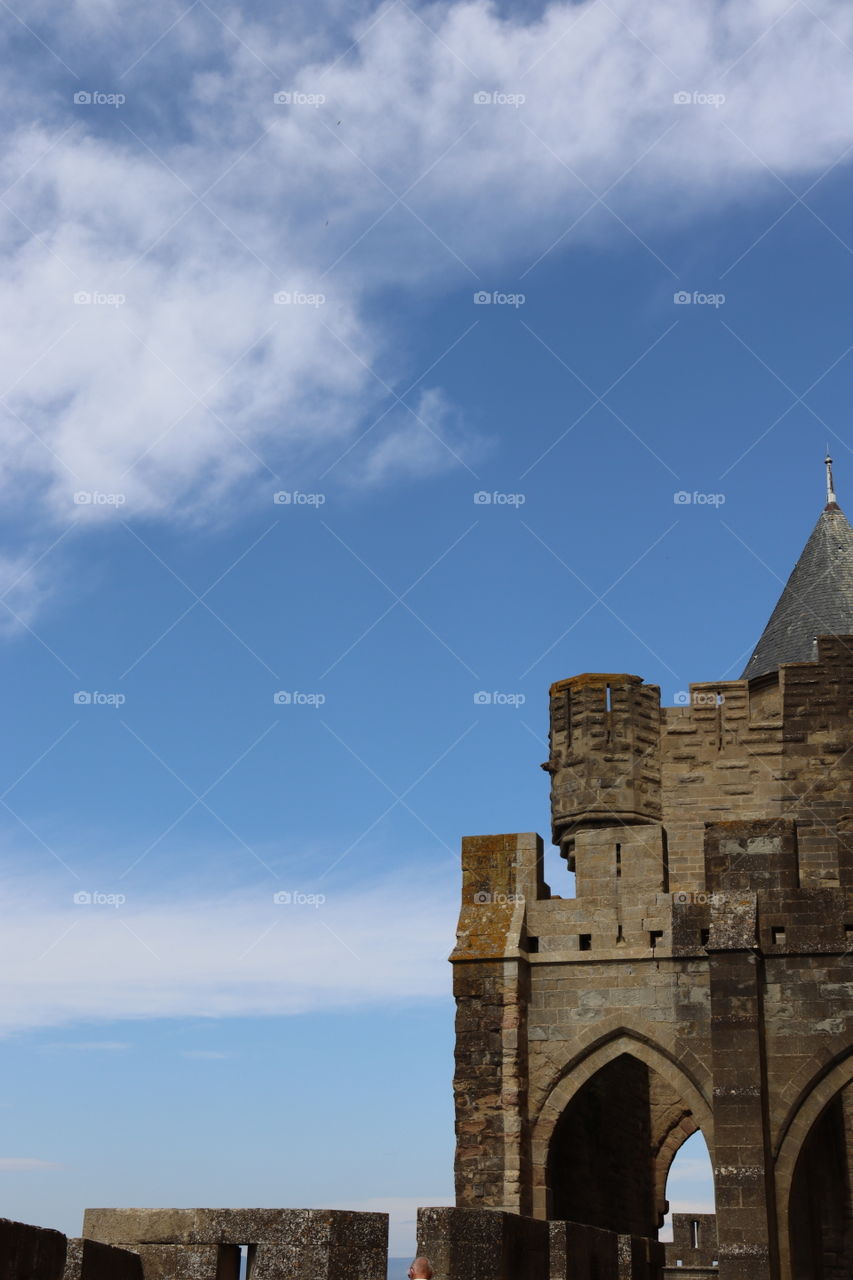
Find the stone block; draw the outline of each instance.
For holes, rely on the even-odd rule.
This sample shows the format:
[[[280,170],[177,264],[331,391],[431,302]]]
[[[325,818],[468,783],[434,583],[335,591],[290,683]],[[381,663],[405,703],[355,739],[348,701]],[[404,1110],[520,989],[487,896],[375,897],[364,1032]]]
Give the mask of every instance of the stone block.
[[[660,1242],[645,1237],[629,1236],[619,1236],[617,1248],[618,1265],[616,1274],[617,1280],[657,1280],[661,1275],[665,1260],[665,1246]]]
[[[488,1209],[461,1208],[423,1208],[418,1210],[418,1253],[430,1257],[436,1280],[548,1280],[548,1223],[514,1214]]]
[[[66,1237],[58,1231],[42,1228],[5,1219],[0,1219],[0,1280],[61,1280],[66,1258]]]
[[[84,1235],[93,1239],[139,1249],[145,1280],[237,1280],[240,1253],[235,1246],[249,1245],[255,1280],[325,1280],[344,1272],[359,1280],[385,1280],[387,1265],[388,1216],[384,1214],[329,1210],[279,1209],[87,1209],[84,1220]]]
[[[618,1237],[615,1233],[597,1228],[565,1221],[550,1221],[549,1226],[549,1280],[616,1280],[618,1262],[617,1255]]]
[[[84,1238],[70,1238],[67,1242],[67,1250],[63,1280],[144,1280],[142,1261],[138,1253]]]

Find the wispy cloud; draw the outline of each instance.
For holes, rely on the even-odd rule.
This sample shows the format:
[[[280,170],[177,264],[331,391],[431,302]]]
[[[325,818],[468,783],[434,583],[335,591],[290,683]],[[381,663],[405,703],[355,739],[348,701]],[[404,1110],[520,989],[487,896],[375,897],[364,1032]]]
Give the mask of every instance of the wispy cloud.
[[[270,885],[200,899],[182,891],[158,899],[119,895],[84,892],[76,904],[67,888],[45,897],[43,885],[26,886],[20,879],[3,887],[6,922],[0,942],[0,961],[8,980],[0,1000],[0,1031],[122,1019],[280,1015],[446,998],[450,980],[446,958],[452,946],[456,901],[448,886],[401,876],[361,889],[303,893],[299,886],[281,892],[277,903]],[[74,1041],[79,1047],[106,1048],[113,1041]],[[185,1056],[212,1057],[213,1052],[188,1050]]]
[[[34,1158],[10,1157],[0,1157],[0,1172],[34,1172],[51,1169],[56,1169],[61,1167],[58,1163],[50,1162]]]
[[[653,6],[551,3],[538,16],[503,15],[482,0],[416,11],[402,4],[358,15],[325,12],[308,35],[273,14],[232,12],[226,29],[209,5],[194,6],[177,22],[171,4],[145,6],[126,30],[110,0],[93,0],[64,14],[49,5],[33,7],[38,56],[64,78],[62,92],[36,94],[24,76],[8,88],[9,133],[0,160],[5,205],[3,286],[19,300],[0,325],[0,391],[5,414],[7,500],[24,500],[52,519],[113,517],[117,511],[217,520],[245,487],[274,483],[276,473],[336,458],[390,407],[396,409],[349,455],[343,469],[377,484],[458,464],[417,422],[431,409],[449,422],[440,364],[400,407],[387,390],[422,377],[399,338],[399,313],[380,300],[389,284],[403,297],[502,288],[504,272],[528,273],[528,293],[558,251],[627,233],[646,246],[668,287],[679,266],[663,263],[654,247],[656,227],[708,206],[784,189],[842,160],[853,138],[853,10],[842,0],[790,6],[786,0],[664,0]],[[72,88],[91,95],[87,66],[109,66],[127,101],[119,107],[72,103]],[[470,427],[457,423],[454,450],[463,458]]]
[[[64,1051],[77,1052],[122,1052],[127,1050],[131,1047],[129,1043],[116,1041],[58,1041],[41,1046],[46,1051],[53,1051],[60,1052]]]

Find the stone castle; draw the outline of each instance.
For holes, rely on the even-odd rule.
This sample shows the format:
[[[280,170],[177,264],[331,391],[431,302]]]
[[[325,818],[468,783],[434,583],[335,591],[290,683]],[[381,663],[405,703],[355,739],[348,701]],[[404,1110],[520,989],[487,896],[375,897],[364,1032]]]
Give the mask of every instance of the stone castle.
[[[474,836],[462,841],[462,909],[452,958],[456,1003],[456,1208],[419,1211],[419,1250],[432,1257],[438,1280],[696,1280],[850,1280],[853,1275],[853,1039],[850,1026],[853,904],[853,530],[836,502],[828,458],[826,505],[740,680],[692,684],[685,706],[660,707],[660,689],[626,673],[587,673],[556,682],[549,693],[552,837],[576,878],[576,897],[559,897],[544,882],[542,841],[534,834]],[[0,1223],[0,1280],[62,1280],[107,1280],[236,1280],[240,1244],[248,1245],[250,1280],[386,1279],[387,1221],[383,1215],[301,1210],[89,1210],[80,1242],[11,1223]],[[669,1169],[682,1143],[701,1129],[713,1163],[716,1214],[676,1215],[672,1245],[659,1244]]]

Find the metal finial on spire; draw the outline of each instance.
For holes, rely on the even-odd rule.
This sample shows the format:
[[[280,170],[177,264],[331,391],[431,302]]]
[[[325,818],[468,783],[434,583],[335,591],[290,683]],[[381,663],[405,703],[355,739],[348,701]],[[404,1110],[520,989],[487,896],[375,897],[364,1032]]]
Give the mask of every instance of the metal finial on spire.
[[[827,505],[833,504],[837,504],[837,499],[835,494],[832,467],[832,460],[827,446],[827,453],[825,458],[826,474],[827,498]]]

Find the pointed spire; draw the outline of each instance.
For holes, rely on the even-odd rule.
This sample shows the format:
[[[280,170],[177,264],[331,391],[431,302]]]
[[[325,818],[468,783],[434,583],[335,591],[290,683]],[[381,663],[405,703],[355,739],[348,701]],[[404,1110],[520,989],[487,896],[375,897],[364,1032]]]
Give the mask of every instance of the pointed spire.
[[[816,637],[820,635],[853,636],[853,530],[837,502],[832,469],[832,460],[827,449],[826,459],[826,504],[811,535],[794,568],[741,678],[750,679],[771,673],[784,663],[813,661],[816,657]]]
[[[837,500],[834,488],[832,465],[833,460],[829,454],[829,447],[827,444],[827,451],[825,459],[826,475],[827,507],[833,506],[837,506]]]

